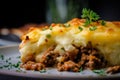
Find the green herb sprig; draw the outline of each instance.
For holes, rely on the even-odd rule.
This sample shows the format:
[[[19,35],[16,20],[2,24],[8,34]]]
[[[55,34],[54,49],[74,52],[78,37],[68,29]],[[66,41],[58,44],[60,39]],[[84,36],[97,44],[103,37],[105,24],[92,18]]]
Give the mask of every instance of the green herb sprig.
[[[50,26],[49,29],[52,30],[53,28],[54,27]]]
[[[47,34],[46,36],[47,38],[51,38],[51,34]]]
[[[83,71],[83,67],[82,66],[79,70],[79,72],[82,72]]]
[[[104,20],[98,21],[100,18],[100,17],[97,13],[92,10],[84,8],[83,7],[81,18],[85,19],[85,24],[82,26],[86,27],[90,25],[91,27],[88,29],[91,31],[93,31],[97,29],[97,26],[91,23],[95,22],[99,22],[101,25],[105,26],[106,24],[106,22]]]
[[[93,26],[88,29],[91,31],[93,31],[97,29],[97,27],[95,26]]]
[[[81,32],[83,29],[83,28],[79,26],[78,28]]]
[[[84,19],[86,19],[86,21],[84,25],[85,26],[87,26],[91,24],[91,23],[96,21],[100,19],[100,16],[96,13],[93,11],[89,9],[83,8],[81,17]]]
[[[3,60],[4,60],[4,55],[0,54],[0,59]]]
[[[39,71],[41,73],[45,73],[46,71],[47,70],[43,69]]]
[[[99,69],[101,70],[93,70],[93,72],[98,74],[101,75],[106,75],[106,73],[104,69]]]
[[[100,21],[101,25],[103,25],[103,26],[107,23],[103,20]]]

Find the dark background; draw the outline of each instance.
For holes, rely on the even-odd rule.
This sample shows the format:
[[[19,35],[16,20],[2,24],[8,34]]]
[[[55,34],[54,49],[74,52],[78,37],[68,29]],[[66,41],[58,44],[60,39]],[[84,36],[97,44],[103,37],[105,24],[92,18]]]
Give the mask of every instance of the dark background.
[[[112,21],[117,21],[115,20],[120,21],[120,0],[89,0],[89,7],[96,12],[100,14],[98,15],[100,15],[102,19]]]
[[[13,27],[17,27],[25,25],[23,24],[32,23],[40,23],[45,22],[45,6],[46,8],[45,0],[33,0],[35,1],[26,0],[28,1],[24,0],[26,1],[18,0],[14,0],[12,3],[11,0],[8,0],[4,1],[6,0],[2,1],[4,0],[0,1],[0,27],[10,27],[8,28]]]
[[[0,28],[5,27],[11,28],[12,27],[19,27],[29,23],[45,23],[46,21],[46,6],[47,0],[34,0],[30,1],[30,0],[23,1],[19,0],[15,0],[11,2],[11,0],[1,0],[0,3]],[[93,10],[98,13],[101,17],[101,19],[112,21],[120,21],[120,0],[87,0],[88,2],[88,8],[92,9]],[[82,14],[81,13],[81,11],[80,9],[78,13]]]

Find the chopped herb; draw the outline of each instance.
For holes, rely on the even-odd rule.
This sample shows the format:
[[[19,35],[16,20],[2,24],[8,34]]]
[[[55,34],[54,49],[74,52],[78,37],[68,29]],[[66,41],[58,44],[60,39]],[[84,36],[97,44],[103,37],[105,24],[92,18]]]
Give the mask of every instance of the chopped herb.
[[[22,56],[18,56],[15,58],[20,58]]]
[[[5,58],[5,56],[0,54],[0,59],[4,60],[2,61],[7,63],[5,65],[3,64],[1,67],[0,65],[0,69],[1,69],[5,68],[9,70],[13,68],[17,69],[21,68],[19,67],[21,63],[21,61],[19,61],[15,64],[14,64],[11,62],[9,61],[13,59],[11,57]],[[15,58],[20,58],[20,56],[19,56]],[[18,73],[20,71],[19,69]],[[21,69],[21,71],[22,71],[22,70]]]
[[[49,30],[52,30],[52,26],[48,27],[51,29]]]
[[[91,31],[93,31],[97,29],[97,27],[95,26],[93,26],[88,29]]]
[[[6,59],[6,64],[8,61],[8,59]]]
[[[19,69],[17,70],[16,71],[16,72],[20,72],[23,71]]]
[[[9,67],[9,65],[2,65],[5,67]]]
[[[103,20],[100,21],[101,25],[103,25],[103,26],[107,23]]]
[[[19,64],[13,64],[14,67],[17,68],[19,67]]]
[[[105,75],[106,74],[105,70],[101,69],[102,70],[93,70],[93,72],[98,74],[101,75]]]
[[[84,25],[82,26],[86,27],[91,23],[87,18],[86,21]]]
[[[15,71],[18,72],[28,73],[26,71],[22,70],[19,68]]]
[[[20,61],[16,62],[19,64],[22,62]]]
[[[49,34],[46,35],[47,38],[51,38],[51,35]]]
[[[81,32],[83,29],[82,27],[78,27],[78,28]]]
[[[79,70],[79,72],[82,72],[83,70],[82,66]]]
[[[9,64],[9,66],[12,70],[13,65],[11,64]]]
[[[47,71],[44,69],[39,71],[41,73],[45,73]]]
[[[10,61],[8,64],[12,64]]]
[[[11,57],[9,57],[8,60],[11,60]]]
[[[70,24],[64,24],[66,28],[71,26],[70,25]]]
[[[14,67],[17,68],[19,67],[20,63],[18,62],[17,64],[13,64]]]
[[[10,70],[10,68],[7,69]]]
[[[4,60],[4,55],[1,54],[0,57],[1,60]]]
[[[62,46],[61,50],[64,50],[65,52],[65,50]]]
[[[0,70],[1,69],[4,67],[0,66]]]
[[[93,22],[97,21],[98,19],[99,21],[99,17],[100,18],[98,14],[89,9],[83,8],[81,17],[84,19],[86,19],[86,21],[84,25],[85,26],[87,26]]]

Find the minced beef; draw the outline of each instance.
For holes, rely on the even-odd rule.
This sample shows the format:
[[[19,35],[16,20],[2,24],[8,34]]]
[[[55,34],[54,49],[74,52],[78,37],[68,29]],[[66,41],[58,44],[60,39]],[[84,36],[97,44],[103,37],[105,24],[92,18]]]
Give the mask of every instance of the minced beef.
[[[23,64],[21,64],[21,67],[27,70],[34,70],[38,71],[44,69],[45,69],[45,65],[41,63],[37,63],[32,61],[28,61],[27,63]]]
[[[55,47],[56,46],[51,46],[51,47],[47,49],[44,53],[44,54],[41,59],[41,63],[43,63],[46,67],[50,67],[56,65],[57,61],[56,57],[58,57],[60,55],[56,53],[56,55],[53,51]]]
[[[120,66],[115,66],[107,68],[106,72],[112,74],[120,72]]]
[[[78,72],[80,67],[79,65],[74,62],[70,60],[68,61],[67,61],[62,64],[63,63],[58,63],[58,66],[57,67],[59,71],[67,71]]]
[[[41,62],[40,63],[36,63],[31,61],[26,63],[22,65],[22,67],[28,70],[40,70],[46,67],[53,67],[53,66],[57,68],[60,71],[69,71],[78,72],[81,67],[84,69],[88,68],[92,70],[93,69],[97,69],[105,67],[107,64],[103,57],[100,54],[99,56],[98,50],[92,47],[91,43],[90,43],[85,47],[76,47],[76,49],[70,52],[66,51],[63,55],[61,55],[58,53],[54,53],[55,46],[52,46],[45,51],[41,59]],[[57,58],[60,57],[62,58],[62,61],[58,61]]]

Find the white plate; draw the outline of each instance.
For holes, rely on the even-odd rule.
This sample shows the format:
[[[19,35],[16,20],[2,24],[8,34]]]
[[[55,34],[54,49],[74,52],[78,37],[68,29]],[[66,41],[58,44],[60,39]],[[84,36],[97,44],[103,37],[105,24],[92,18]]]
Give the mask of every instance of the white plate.
[[[2,39],[0,39],[0,46],[7,45],[16,45],[20,43],[18,42],[14,42]]]
[[[38,71],[26,71],[22,69],[22,71],[18,72],[19,69],[15,67],[12,66],[10,69],[10,65],[8,68],[7,66],[9,63],[16,64],[19,60],[20,62],[20,58],[17,57],[20,56],[19,50],[18,49],[18,45],[14,45],[16,46],[8,46],[0,47],[0,55],[4,55],[4,59],[2,60],[0,57],[0,67],[2,66],[6,66],[4,67],[1,69],[0,70],[0,75],[7,75],[11,76],[24,77],[38,79],[66,79],[70,80],[71,78],[71,80],[75,79],[73,80],[78,79],[87,79],[85,80],[90,79],[88,80],[92,79],[90,80],[97,79],[108,79],[106,78],[111,79],[120,78],[120,74],[118,73],[119,74],[110,75],[106,75],[102,76],[94,73],[92,71],[88,70],[81,72],[73,73],[75,72],[59,72],[55,69],[47,69],[45,73],[41,73]]]

